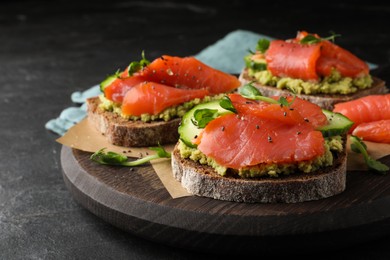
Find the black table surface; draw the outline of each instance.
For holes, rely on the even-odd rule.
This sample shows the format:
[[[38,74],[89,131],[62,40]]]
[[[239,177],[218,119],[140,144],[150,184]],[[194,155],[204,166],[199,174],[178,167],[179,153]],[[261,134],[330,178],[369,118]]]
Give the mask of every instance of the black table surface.
[[[78,1],[1,1],[0,6],[0,164],[0,259],[200,259],[213,259],[215,255],[208,253],[188,251],[155,243],[122,231],[101,220],[75,202],[65,186],[61,173],[60,154],[61,145],[54,141],[59,136],[43,128],[47,121],[58,116],[64,108],[75,105],[70,100],[71,92],[84,90],[100,82],[106,75],[126,66],[130,61],[139,59],[143,49],[151,60],[164,54],[183,56],[194,54],[236,29],[248,30],[283,39],[293,37],[299,29],[326,35],[333,31],[342,35],[337,42],[363,59],[379,65],[379,69],[372,73],[390,83],[390,29],[387,25],[390,15],[390,5],[376,5],[369,1],[365,5],[333,4],[319,1],[316,7],[294,3],[251,1],[103,1],[82,2]],[[390,257],[390,235],[372,241],[335,250],[326,250],[309,255],[302,253],[301,257],[329,258],[386,259]]]

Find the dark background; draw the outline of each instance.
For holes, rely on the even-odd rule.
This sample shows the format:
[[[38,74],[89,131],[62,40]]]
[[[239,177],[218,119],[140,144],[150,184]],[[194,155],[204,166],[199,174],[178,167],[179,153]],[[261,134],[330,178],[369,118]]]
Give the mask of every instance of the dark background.
[[[121,231],[97,218],[75,202],[66,188],[62,179],[60,159],[60,145],[54,141],[59,136],[46,130],[44,126],[47,121],[58,116],[62,109],[74,105],[70,100],[71,92],[84,90],[100,82],[106,75],[126,66],[130,61],[139,59],[141,51],[145,50],[150,60],[164,54],[183,56],[195,54],[233,30],[244,29],[283,39],[293,37],[299,29],[327,36],[331,30],[342,35],[336,42],[363,59],[379,65],[374,74],[390,83],[390,29],[387,25],[390,19],[390,5],[380,5],[370,1],[363,5],[340,2],[336,4],[325,2],[315,2],[316,6],[299,4],[300,2],[264,1],[143,1],[33,1],[0,1],[0,203],[0,259],[92,259],[96,258],[113,259],[186,259],[213,258],[211,255],[169,247],[151,242]],[[388,259],[390,255],[390,236],[356,246],[314,255],[318,259],[352,257],[356,259]]]

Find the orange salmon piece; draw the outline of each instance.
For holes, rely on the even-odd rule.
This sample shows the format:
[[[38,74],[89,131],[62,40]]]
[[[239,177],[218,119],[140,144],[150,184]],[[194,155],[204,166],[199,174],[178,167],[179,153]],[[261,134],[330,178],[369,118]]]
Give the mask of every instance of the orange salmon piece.
[[[355,77],[369,74],[369,69],[368,64],[363,61],[353,54],[347,50],[329,41],[326,40],[321,42],[321,56],[317,63],[317,70],[318,74],[322,76],[326,76],[330,75],[332,68],[336,69],[340,72],[342,76],[347,77]]]
[[[161,113],[166,108],[184,103],[197,98],[203,98],[210,93],[205,89],[180,89],[152,82],[143,82],[131,88],[126,94],[123,100],[122,107],[122,113],[126,115],[140,116],[143,114],[149,114],[153,115]]]
[[[290,163],[308,160],[312,159],[324,153],[324,139],[320,131],[314,131],[312,127],[302,123],[294,125],[289,125],[277,120],[260,118],[251,114],[245,115],[228,114],[217,118],[209,123],[195,141],[195,143],[199,143],[198,149],[207,156],[214,159],[218,163],[223,166],[235,169],[239,169],[243,167],[256,165],[262,163]]]
[[[134,77],[119,78],[115,80],[108,86],[104,89],[104,94],[106,98],[110,100],[118,103],[122,103],[125,95],[132,87],[144,81],[145,81],[142,77],[136,76],[132,76]]]
[[[201,62],[193,57],[184,57],[184,58],[165,55],[156,59],[138,73],[149,81],[157,82],[163,84],[179,88],[199,89],[203,88],[208,90],[212,94],[216,94],[229,92],[238,88],[241,84],[237,77],[215,69]]]
[[[390,119],[386,119],[388,120],[383,120],[375,121],[364,123],[359,124],[353,131],[352,134],[361,138],[365,141],[369,141],[381,143],[390,143]]]
[[[298,97],[296,97],[294,101],[292,103],[289,108],[293,109],[298,111],[301,116],[303,117],[305,122],[310,124],[315,128],[328,124],[328,121],[326,115],[322,112],[322,108],[316,104],[310,102],[305,100]],[[288,96],[287,101],[291,102],[293,98]]]
[[[316,44],[302,44],[294,42],[288,42],[281,40],[275,40],[270,43],[269,48],[266,53],[267,68],[269,69],[274,76],[295,78],[305,80],[317,81],[318,77],[316,69],[316,64],[321,53],[320,49],[322,45]]]
[[[289,124],[305,123],[310,124],[315,128],[328,124],[327,118],[320,107],[315,104],[297,97],[293,101],[293,97],[290,96],[286,98],[288,102],[293,102],[288,106],[282,106],[279,104],[272,104],[264,102],[247,99],[238,94],[228,94],[229,97],[237,111],[242,114],[250,114],[264,118],[275,119],[283,122]],[[279,97],[272,97],[274,99],[278,101]]]
[[[317,72],[320,76],[329,76],[333,68],[337,69],[343,77],[354,77],[362,75],[365,75],[369,73],[369,68],[368,64],[349,51],[327,40],[324,40],[319,43],[321,46],[321,54],[316,64]],[[297,37],[293,41],[298,42],[308,35],[310,34],[305,31],[301,31],[297,33]],[[316,34],[311,34],[317,38],[320,38],[320,36]]]
[[[240,115],[246,115],[248,114],[266,119],[274,119],[282,122],[286,124],[295,124],[304,122],[304,118],[295,110],[291,110],[287,107],[276,104],[271,104],[266,102],[253,100],[245,98],[239,94],[234,93],[228,95],[233,105]]]
[[[390,119],[390,94],[385,94],[383,95],[371,95],[359,98],[351,101],[343,102],[335,104],[334,112],[338,112],[344,115],[354,122],[354,123],[350,130],[350,134],[359,124],[375,121]]]

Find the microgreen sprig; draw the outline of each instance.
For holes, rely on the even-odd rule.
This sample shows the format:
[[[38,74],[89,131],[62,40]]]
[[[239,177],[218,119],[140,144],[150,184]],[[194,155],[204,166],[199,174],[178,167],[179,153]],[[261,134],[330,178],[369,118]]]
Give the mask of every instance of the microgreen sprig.
[[[104,92],[105,87],[106,87],[110,84],[115,80],[119,78],[121,74],[119,69],[113,74],[108,76],[99,84],[101,92]]]
[[[270,41],[268,39],[262,38],[264,39],[260,39],[257,43],[256,50],[262,53],[265,53],[268,49],[270,45]]]
[[[361,153],[369,169],[373,170],[378,173],[382,174],[386,174],[389,170],[388,166],[374,159],[370,156],[369,155],[367,151],[367,147],[363,140],[356,136],[352,135],[350,136],[351,146],[351,150],[357,153]]]
[[[270,40],[263,38],[259,40],[258,41],[256,47],[256,51],[257,51],[264,54],[268,49],[270,45]],[[248,48],[248,52],[251,54],[255,54],[255,52],[249,49]]]
[[[225,109],[234,113],[238,113],[237,112],[231,101],[229,97],[225,95],[226,96],[223,96],[219,103],[221,107]]]
[[[191,118],[191,122],[196,126],[199,128],[204,128],[209,122],[218,117],[219,114],[217,109],[199,109],[195,111],[194,114],[193,118]]]
[[[318,43],[322,41],[327,40],[334,42],[336,37],[340,37],[342,35],[338,34],[334,33],[335,32],[330,32],[331,34],[330,36],[323,38],[317,37],[312,34],[309,34],[307,35],[303,38],[300,41],[301,44],[313,44]]]
[[[244,97],[250,99],[258,100],[273,104],[279,104],[283,106],[290,106],[294,101],[296,96],[294,96],[292,100],[289,102],[286,98],[282,96],[277,100],[276,100],[272,98],[263,96],[261,92],[254,86],[253,87],[253,82],[248,82],[250,83],[246,84],[239,89],[239,93]]]
[[[150,64],[150,61],[145,58],[145,54],[143,50],[141,55],[142,57],[143,58],[139,61],[134,61],[129,64],[128,68],[128,72],[129,76],[131,76],[136,72],[137,72],[149,64]]]
[[[225,111],[221,112],[217,109],[207,109],[209,108],[201,109],[197,109],[194,113],[193,118],[191,118],[191,122],[196,126],[199,128],[205,128],[208,123],[218,117],[225,114],[233,112],[233,113],[237,113],[237,112],[230,99],[228,96],[223,96],[219,102],[219,105],[224,109],[228,111]]]
[[[103,165],[122,166],[127,166],[131,167],[135,166],[139,166],[152,160],[162,158],[170,158],[172,154],[168,152],[160,145],[157,147],[149,147],[150,150],[154,150],[156,152],[155,154],[146,156],[133,161],[128,161],[128,157],[124,155],[114,152],[110,151],[106,152],[106,148],[102,148],[90,156],[90,159],[98,163]]]

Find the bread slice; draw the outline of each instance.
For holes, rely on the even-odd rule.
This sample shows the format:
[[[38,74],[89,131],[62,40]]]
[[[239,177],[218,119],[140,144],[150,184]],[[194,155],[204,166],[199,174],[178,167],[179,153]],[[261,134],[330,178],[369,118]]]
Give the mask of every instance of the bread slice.
[[[355,93],[346,95],[336,94],[331,95],[329,94],[317,94],[315,95],[299,94],[296,95],[301,98],[309,101],[316,104],[325,109],[333,110],[335,104],[340,102],[344,102],[356,99],[364,96],[376,94],[383,94],[389,91],[387,87],[385,86],[385,82],[379,78],[373,77],[373,87],[367,89],[361,90]],[[254,86],[258,88],[264,96],[285,95],[291,94],[291,92],[287,90],[283,89],[279,89],[275,87],[262,85],[257,82],[256,83],[254,78],[248,75],[248,69],[245,67],[239,76],[239,79],[242,83],[242,85],[252,82]]]
[[[294,203],[321,199],[336,195],[344,191],[346,187],[346,172],[347,158],[345,148],[343,153],[339,153],[335,159],[332,167],[328,167],[316,172],[308,173],[296,173],[278,178],[267,177],[265,178],[249,179],[226,177],[217,174],[215,170],[211,167],[206,165],[202,165],[190,159],[185,159],[181,157],[177,144],[173,151],[171,160],[173,175],[189,193],[200,196],[208,197],[221,200],[252,203],[258,202],[263,203]]]
[[[176,118],[169,121],[155,121],[146,123],[141,121],[135,121],[127,120],[115,113],[103,110],[104,109],[99,108],[100,100],[98,97],[95,97],[87,99],[87,112],[88,118],[99,132],[106,136],[109,142],[115,145],[127,147],[137,147],[162,145],[175,143],[179,139],[178,128],[181,121],[181,118]]]

